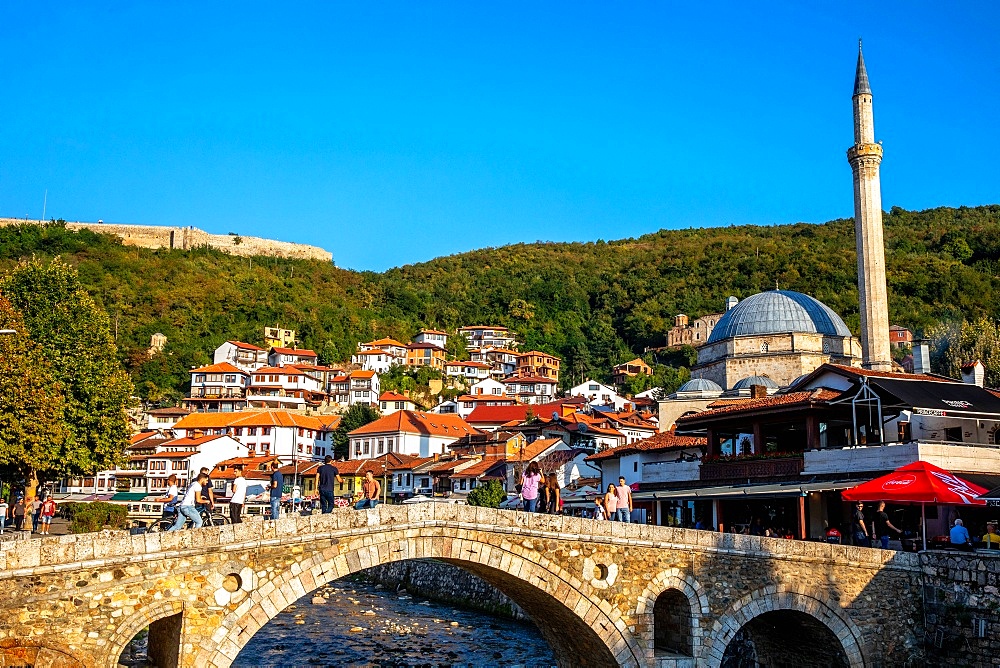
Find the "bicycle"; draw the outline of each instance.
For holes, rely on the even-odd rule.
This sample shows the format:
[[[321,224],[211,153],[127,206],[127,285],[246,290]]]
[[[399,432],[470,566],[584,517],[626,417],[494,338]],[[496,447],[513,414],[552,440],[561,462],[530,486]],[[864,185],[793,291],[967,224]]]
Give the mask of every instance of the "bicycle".
[[[152,524],[146,531],[151,533],[168,531],[175,524],[179,511],[175,506],[172,510],[164,510],[163,517]],[[209,511],[207,507],[201,506],[198,508],[202,521],[202,526],[219,526],[231,523],[229,519],[220,513]],[[189,525],[186,520],[184,529]]]

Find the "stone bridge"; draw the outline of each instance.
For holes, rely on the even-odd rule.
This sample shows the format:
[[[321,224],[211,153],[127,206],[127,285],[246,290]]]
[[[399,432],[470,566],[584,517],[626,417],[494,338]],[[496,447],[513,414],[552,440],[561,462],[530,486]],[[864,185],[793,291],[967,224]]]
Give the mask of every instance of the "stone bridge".
[[[435,558],[476,573],[508,595],[534,620],[563,666],[720,666],[752,645],[762,665],[831,666],[851,667],[901,665],[919,655],[922,640],[921,565],[918,555],[870,549],[432,503],[303,516],[178,532],[140,535],[109,532],[0,543],[0,666],[114,668],[132,638],[148,626],[150,658],[162,667],[229,667],[248,640],[284,608],[322,585],[379,564],[400,560]]]

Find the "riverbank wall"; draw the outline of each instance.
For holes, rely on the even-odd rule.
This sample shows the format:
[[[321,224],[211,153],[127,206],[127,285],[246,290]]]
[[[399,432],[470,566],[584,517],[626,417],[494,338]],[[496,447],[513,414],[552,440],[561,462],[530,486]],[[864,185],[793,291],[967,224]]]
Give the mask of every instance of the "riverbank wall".
[[[517,620],[525,621],[529,618],[511,599],[479,577],[461,568],[437,560],[415,560],[389,563],[369,569],[362,574],[364,580],[397,589],[403,588],[412,595],[443,602],[469,609]]]

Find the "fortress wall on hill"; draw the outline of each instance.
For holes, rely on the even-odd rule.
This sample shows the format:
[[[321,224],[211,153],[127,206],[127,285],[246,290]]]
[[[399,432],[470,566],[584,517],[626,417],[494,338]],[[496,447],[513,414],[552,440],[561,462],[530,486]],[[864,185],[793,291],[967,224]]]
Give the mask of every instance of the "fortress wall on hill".
[[[86,229],[119,237],[125,245],[154,249],[176,249],[187,250],[203,246],[209,246],[239,256],[265,256],[332,261],[332,254],[324,249],[314,246],[254,237],[240,236],[240,243],[236,244],[233,235],[214,235],[194,227],[179,227],[78,222],[66,222],[66,228],[73,230]],[[45,221],[7,218],[0,218],[0,227],[21,224],[45,224]]]

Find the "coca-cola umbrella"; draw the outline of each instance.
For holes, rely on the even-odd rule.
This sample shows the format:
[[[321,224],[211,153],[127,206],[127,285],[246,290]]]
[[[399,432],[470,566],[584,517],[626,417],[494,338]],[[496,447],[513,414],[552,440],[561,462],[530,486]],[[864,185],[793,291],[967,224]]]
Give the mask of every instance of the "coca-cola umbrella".
[[[843,491],[842,498],[849,501],[867,501],[871,502],[884,501],[897,504],[921,504],[923,549],[926,549],[926,522],[925,509],[927,504],[985,506],[987,501],[977,498],[988,491],[945,470],[923,461],[918,461],[902,467],[891,473]]]

